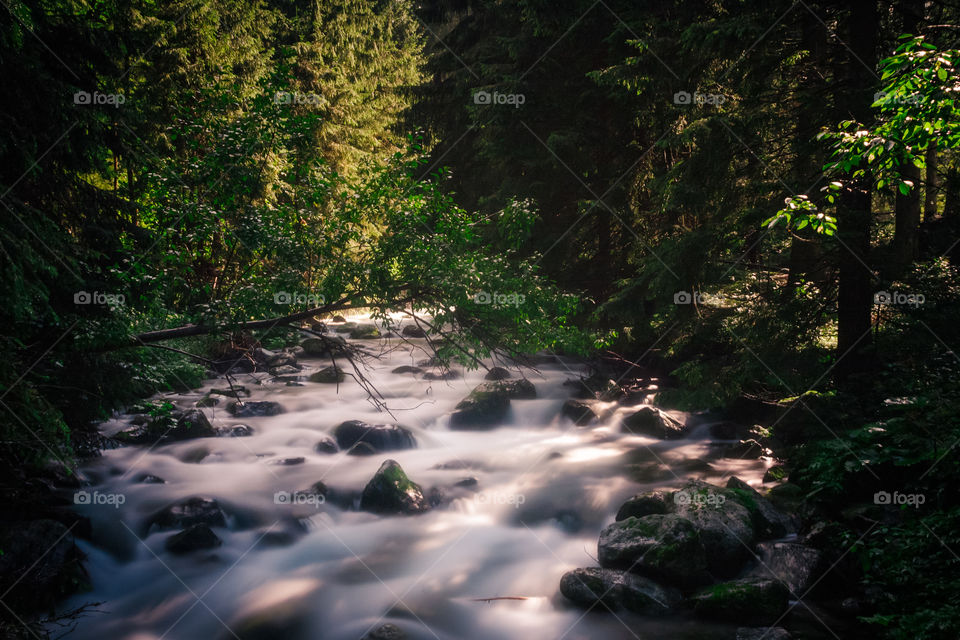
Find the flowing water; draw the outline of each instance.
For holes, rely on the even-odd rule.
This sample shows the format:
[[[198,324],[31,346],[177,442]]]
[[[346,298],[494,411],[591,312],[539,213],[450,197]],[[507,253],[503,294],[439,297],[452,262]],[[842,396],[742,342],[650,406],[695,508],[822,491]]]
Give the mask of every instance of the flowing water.
[[[349,379],[341,385],[306,383],[292,387],[261,372],[239,377],[255,399],[280,402],[286,412],[277,416],[237,419],[218,407],[204,409],[215,427],[244,423],[255,429],[252,436],[195,439],[148,449],[134,446],[111,449],[82,469],[92,485],[84,489],[101,497],[76,508],[93,521],[93,541],[80,541],[94,590],[72,598],[65,606],[102,601],[98,611],[82,619],[72,638],[85,639],[261,638],[355,640],[388,621],[415,639],[731,638],[733,630],[688,619],[654,620],[626,614],[587,613],[568,604],[558,592],[559,577],[572,568],[595,565],[597,537],[624,500],[639,491],[678,485],[691,476],[721,483],[731,474],[756,484],[764,469],[763,461],[719,458],[702,424],[685,440],[661,441],[620,432],[619,416],[637,409],[606,404],[609,414],[590,427],[577,427],[558,413],[571,388],[561,384],[586,370],[575,362],[556,362],[524,373],[537,387],[538,399],[513,401],[507,421],[491,431],[452,431],[447,427],[453,406],[483,379],[483,371],[466,371],[463,379],[431,382],[390,371],[426,358],[423,340],[392,339],[392,349],[365,371],[399,421],[415,434],[418,448],[365,457],[317,453],[314,445],[345,419],[384,424],[395,420],[374,408],[359,384]],[[396,460],[421,487],[447,487],[448,503],[418,516],[381,516],[321,503],[291,504],[275,494],[306,489],[320,480],[343,495],[359,492],[387,458]],[[166,505],[194,496],[214,497],[228,515],[227,526],[213,528],[224,544],[211,550],[172,556],[163,544],[175,531],[150,529],[150,517]],[[222,377],[196,392],[161,396],[182,408],[192,408],[210,387],[225,387]],[[131,416],[121,416],[102,425],[107,435],[129,426]],[[330,362],[302,359],[304,377]],[[448,488],[465,477],[477,478],[475,487]],[[379,350],[388,340],[357,342]],[[304,457],[304,462],[287,466],[278,461]],[[164,483],[143,482],[147,474],[164,479]]]

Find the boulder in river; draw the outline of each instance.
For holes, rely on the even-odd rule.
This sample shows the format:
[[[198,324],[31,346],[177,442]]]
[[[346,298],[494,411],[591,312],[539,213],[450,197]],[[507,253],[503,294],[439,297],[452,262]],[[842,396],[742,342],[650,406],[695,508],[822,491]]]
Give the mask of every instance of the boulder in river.
[[[386,623],[369,632],[362,640],[408,640],[408,635],[398,627],[391,623]]]
[[[625,394],[623,390],[617,382],[605,376],[598,374],[594,374],[585,378],[580,378],[576,380],[569,380],[563,383],[565,386],[574,388],[573,397],[581,399],[598,399],[605,402],[614,401],[622,398]]]
[[[796,543],[767,541],[759,543],[757,547],[758,562],[748,574],[760,578],[775,579],[785,584],[795,597],[802,597],[819,576],[823,568],[823,555],[819,550]]]
[[[390,373],[397,374],[419,374],[423,372],[423,369],[417,366],[407,365],[403,365],[393,369]]]
[[[326,336],[305,339],[300,345],[304,352],[304,357],[342,357],[348,355],[349,349],[346,342],[342,337],[336,336]]]
[[[179,554],[189,553],[198,550],[214,548],[221,545],[222,541],[211,529],[208,525],[202,524],[195,524],[190,526],[185,530],[171,536],[165,541],[165,548],[172,553]]]
[[[457,430],[476,430],[491,429],[506,418],[510,408],[510,391],[504,387],[488,387],[484,385],[500,385],[504,383],[485,383],[475,388],[469,395],[458,403],[450,418],[450,428]]]
[[[691,521],[700,533],[700,538],[707,555],[710,572],[719,578],[731,578],[739,572],[751,555],[750,550],[755,540],[753,520],[747,508],[737,500],[738,496],[735,492],[698,480],[689,480],[674,495],[675,513]]]
[[[338,367],[332,366],[322,369],[310,375],[309,380],[314,383],[335,384],[341,383],[344,381],[345,377],[343,370]]]
[[[637,495],[630,498],[621,505],[614,520],[619,521],[632,517],[641,518],[648,515],[664,515],[670,512],[672,506],[668,501],[667,495],[661,491],[656,491]]]
[[[314,449],[317,453],[328,454],[334,454],[339,451],[339,447],[334,439],[328,436],[324,436],[315,446]]]
[[[420,338],[426,337],[426,331],[421,327],[414,324],[406,324],[401,331],[401,335],[405,337]]]
[[[180,502],[169,505],[157,513],[151,518],[150,523],[161,529],[184,528],[197,524],[203,524],[209,526],[226,526],[226,516],[216,500],[203,497],[192,497]]]
[[[218,429],[217,432],[221,437],[251,437],[254,433],[253,427],[243,424],[239,424],[228,427],[223,427]]]
[[[363,490],[361,498],[360,509],[381,514],[400,514],[404,515],[421,513],[429,510],[430,506],[424,495],[420,486],[409,479],[399,464],[393,460],[386,460]]]
[[[212,388],[208,393],[208,395],[220,395],[239,399],[243,397],[248,397],[251,395],[249,390],[244,386],[234,385],[233,387],[223,388]]]
[[[733,491],[737,500],[747,508],[753,520],[758,539],[765,539],[780,538],[795,531],[794,525],[790,518],[775,508],[773,504],[747,483],[736,477],[731,477],[727,483],[727,489]]]
[[[598,558],[602,567],[628,570],[655,578],[680,587],[691,587],[708,583],[710,579],[707,569],[707,557],[700,539],[700,533],[691,521],[673,514],[661,515],[655,514],[639,518],[631,517],[608,526],[601,532],[598,544]]]
[[[502,367],[493,367],[488,371],[484,377],[485,380],[490,381],[497,381],[509,379],[513,376],[508,370]]]
[[[570,419],[578,426],[586,426],[599,417],[598,416],[591,405],[584,401],[573,399],[568,399],[561,407],[561,415]]]
[[[378,328],[373,325],[360,325],[348,331],[351,339],[373,339],[380,338],[381,334]]]
[[[462,375],[459,370],[452,369],[448,369],[439,373],[435,372],[429,372],[425,373],[423,379],[430,381],[442,381],[459,379]]]
[[[412,433],[405,427],[398,425],[378,424],[374,425],[355,420],[351,420],[342,423],[334,429],[333,435],[340,449],[347,450],[359,443],[366,443],[376,452],[380,452],[415,448],[417,443]]]
[[[488,381],[481,384],[474,389],[485,392],[497,392],[506,393],[509,398],[514,399],[535,399],[537,396],[536,388],[533,383],[526,379],[519,379],[515,380]]]
[[[769,625],[775,623],[787,611],[789,592],[784,584],[776,580],[751,577],[708,586],[691,597],[695,614],[707,618],[743,624]]]
[[[645,615],[654,615],[668,612],[680,602],[680,595],[675,589],[665,588],[648,578],[628,572],[601,568],[582,568],[567,572],[560,580],[560,593],[579,606],[588,607],[599,605],[613,611],[626,610]]]
[[[152,444],[173,442],[206,437],[215,437],[217,433],[203,412],[195,408],[176,415],[161,416],[150,419],[144,424],[122,431],[113,437],[124,444]]]
[[[673,439],[682,438],[684,434],[684,427],[672,419],[664,415],[656,408],[649,406],[645,406],[623,419],[622,424],[623,430],[632,433],[662,439]]]
[[[273,416],[283,413],[284,409],[279,403],[270,401],[251,401],[243,402],[237,401],[229,404],[227,407],[228,412],[233,416],[242,418],[251,417]]]

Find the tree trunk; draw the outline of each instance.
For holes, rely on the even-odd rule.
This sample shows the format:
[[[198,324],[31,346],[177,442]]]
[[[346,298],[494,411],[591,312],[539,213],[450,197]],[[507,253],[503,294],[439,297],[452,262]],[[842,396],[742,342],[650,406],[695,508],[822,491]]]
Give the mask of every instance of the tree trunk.
[[[904,168],[902,175],[903,179],[914,184],[908,194],[897,193],[895,205],[895,231],[893,247],[894,251],[894,276],[900,276],[909,265],[917,259],[919,247],[919,226],[921,219],[921,200],[919,187],[920,169],[911,164]]]
[[[871,209],[871,177],[865,177],[848,182],[839,202],[837,237],[840,243],[838,309],[838,355],[837,374],[842,380],[849,374],[863,371],[868,366],[864,352],[871,342],[872,283],[873,273],[869,267],[872,214]],[[874,77],[871,71],[876,65],[877,38],[880,26],[876,0],[851,0],[844,30],[847,34],[848,52],[842,72],[844,81],[837,84],[837,102],[849,117],[866,124],[870,122]]]
[[[797,189],[807,189],[819,174],[821,163],[814,161],[815,135],[825,123],[826,112],[813,95],[820,84],[818,74],[825,58],[828,33],[822,22],[810,12],[816,8],[811,5],[810,10],[799,12],[801,49],[809,52],[806,62],[801,66],[797,94],[797,117],[794,142],[795,161],[793,174]],[[822,281],[824,275],[819,266],[822,256],[822,247],[816,234],[810,234],[805,240],[793,239],[790,246],[788,286],[791,290],[811,278],[818,282]]]
[[[895,205],[895,222],[893,276],[900,276],[918,256],[918,231],[921,215],[921,198],[919,189],[920,173],[919,169],[910,163],[902,171],[903,180],[913,183],[908,194],[897,193]],[[903,33],[916,35],[922,22],[924,6],[923,0],[901,0],[896,7],[901,17]]]

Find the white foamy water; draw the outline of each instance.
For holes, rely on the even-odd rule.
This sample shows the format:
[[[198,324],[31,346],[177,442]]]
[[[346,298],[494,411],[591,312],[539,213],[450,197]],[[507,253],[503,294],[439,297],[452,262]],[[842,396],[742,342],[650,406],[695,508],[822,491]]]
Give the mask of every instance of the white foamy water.
[[[664,442],[619,432],[619,416],[636,409],[609,404],[609,415],[591,427],[577,427],[558,413],[570,390],[560,384],[584,370],[573,363],[550,364],[524,373],[537,387],[537,400],[514,400],[507,421],[491,431],[452,431],[447,427],[453,406],[483,379],[484,371],[466,371],[464,379],[431,382],[390,369],[425,359],[424,340],[411,340],[413,347],[395,339],[357,341],[377,351],[385,342],[397,347],[365,371],[398,420],[416,436],[418,448],[363,457],[315,452],[316,443],[346,419],[389,424],[396,420],[374,408],[356,380],[337,385],[308,383],[305,376],[331,363],[321,359],[302,359],[304,386],[287,386],[262,372],[238,376],[256,400],[278,401],[287,412],[271,417],[234,419],[221,406],[204,409],[214,426],[250,425],[254,436],[197,439],[153,448],[131,446],[108,451],[82,469],[91,482],[86,491],[122,495],[125,502],[76,507],[93,521],[94,541],[81,541],[94,591],[72,597],[65,608],[100,600],[100,612],[83,618],[71,638],[132,640],[261,638],[355,640],[386,621],[398,625],[413,639],[725,638],[732,630],[683,619],[660,621],[626,614],[588,613],[570,605],[557,592],[561,575],[576,567],[595,566],[597,536],[626,498],[640,491],[678,485],[691,476],[722,483],[729,474],[756,482],[765,467],[761,461],[715,459],[701,428],[686,440]],[[361,491],[385,459],[394,459],[425,490],[444,486],[451,501],[420,516],[381,516],[324,504],[278,504],[274,494],[307,489],[319,480],[342,494]],[[227,527],[213,527],[223,546],[177,556],[165,550],[165,539],[179,531],[149,529],[150,517],[164,506],[194,496],[215,498],[227,514]],[[226,387],[222,378],[193,393],[161,396],[182,408],[192,408],[210,387]],[[128,426],[130,415],[103,424],[107,434]],[[467,476],[478,480],[474,488],[448,488]],[[280,466],[277,460],[304,457],[302,464]],[[164,484],[143,483],[146,473],[166,480]],[[482,603],[478,598],[524,597]]]

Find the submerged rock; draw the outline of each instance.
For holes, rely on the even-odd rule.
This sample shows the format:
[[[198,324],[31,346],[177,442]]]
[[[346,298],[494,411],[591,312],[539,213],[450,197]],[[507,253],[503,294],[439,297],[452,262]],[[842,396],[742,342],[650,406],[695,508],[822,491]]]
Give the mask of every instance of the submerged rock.
[[[782,583],[776,580],[751,577],[713,585],[702,590],[691,598],[694,605],[694,611],[698,616],[732,622],[762,625],[775,623],[787,611],[789,594],[787,587]]]
[[[339,451],[339,447],[334,439],[328,436],[324,436],[314,447],[314,449],[317,453],[330,454],[334,454]]]
[[[562,406],[560,411],[561,415],[570,419],[578,426],[584,426],[589,424],[599,417],[588,402],[572,399],[568,399]]]
[[[403,426],[383,424],[372,425],[356,420],[352,420],[341,423],[334,429],[333,435],[340,449],[347,450],[359,443],[366,443],[376,452],[410,449],[416,447],[416,440],[410,430]]]
[[[165,542],[165,548],[172,553],[179,554],[183,554],[198,550],[218,547],[222,544],[222,540],[212,531],[208,525],[202,524],[195,524],[182,531],[169,537]]]
[[[419,374],[423,372],[423,369],[417,366],[405,365],[394,368],[390,373],[397,374]]]
[[[630,517],[607,527],[601,532],[598,544],[598,558],[602,567],[624,569],[650,576],[681,587],[690,587],[705,584],[711,580],[707,570],[707,557],[700,539],[700,533],[692,522],[675,514],[661,515],[654,514],[640,518]]]
[[[430,381],[440,381],[460,379],[461,373],[454,369],[449,369],[441,373],[429,372],[425,373],[423,379]]]
[[[233,416],[242,418],[249,417],[255,417],[272,416],[280,414],[284,412],[283,408],[279,403],[270,401],[253,401],[243,402],[237,401],[229,404],[227,407],[228,412]]]
[[[222,527],[226,526],[226,516],[216,500],[203,497],[193,497],[186,500],[167,506],[151,518],[150,524],[162,529],[177,528],[186,528],[192,525],[199,524]]]
[[[382,625],[368,633],[362,640],[407,640],[407,634],[394,624],[388,623]]]
[[[590,607],[598,604],[613,611],[626,610],[646,615],[653,615],[667,613],[679,603],[681,597],[676,590],[662,587],[648,578],[627,572],[600,568],[581,568],[566,573],[560,580],[560,592],[567,598],[579,606]]]
[[[310,382],[329,384],[334,384],[341,383],[345,380],[345,375],[342,369],[332,366],[320,370],[310,375],[309,378]]]
[[[399,514],[404,515],[421,513],[427,511],[430,507],[419,485],[410,480],[397,462],[393,460],[387,460],[381,466],[374,476],[366,486],[362,494],[360,506],[362,510],[380,514]]]
[[[239,424],[228,427],[224,427],[217,430],[218,434],[222,437],[251,437],[254,433],[253,427],[243,424]]]

